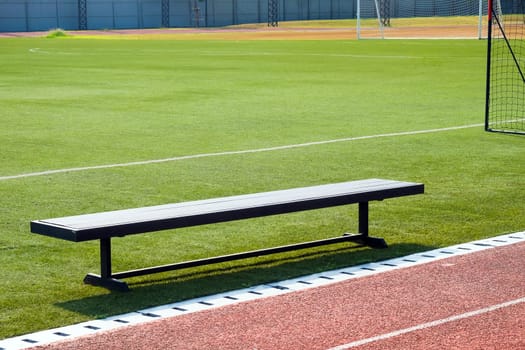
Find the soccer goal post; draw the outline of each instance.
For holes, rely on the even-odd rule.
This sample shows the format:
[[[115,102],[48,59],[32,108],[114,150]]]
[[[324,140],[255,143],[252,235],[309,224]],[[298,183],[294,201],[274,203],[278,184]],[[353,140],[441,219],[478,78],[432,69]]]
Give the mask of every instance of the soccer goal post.
[[[487,0],[357,0],[356,10],[357,14],[357,39],[408,38],[466,38],[481,39],[487,37],[487,27],[485,19],[488,9]]]
[[[488,20],[489,24],[488,33],[486,101],[485,120],[485,130],[510,133],[525,134],[525,0],[488,0],[489,6]]]

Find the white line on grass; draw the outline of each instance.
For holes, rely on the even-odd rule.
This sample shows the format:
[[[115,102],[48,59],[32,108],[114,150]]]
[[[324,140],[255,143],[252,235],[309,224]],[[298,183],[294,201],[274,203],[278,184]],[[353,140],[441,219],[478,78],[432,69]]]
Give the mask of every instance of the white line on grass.
[[[303,56],[336,57],[361,58],[382,59],[422,59],[428,57],[420,56],[396,55],[376,55],[354,54],[341,54],[319,53],[303,53],[299,54],[297,53],[275,52],[249,52],[229,51],[231,52],[226,51],[222,52],[216,51],[211,51],[209,52],[202,52],[201,55],[206,56],[295,56]]]
[[[412,327],[406,328],[360,340],[349,343],[328,349],[329,350],[343,350],[352,348],[378,341],[385,340],[405,334],[438,326],[444,324],[456,321],[473,317],[494,311],[504,308],[523,303],[525,302],[525,297],[521,298],[498,304],[493,305],[488,307],[461,314],[455,315],[442,319],[420,324]]]
[[[29,52],[34,53],[40,53],[49,54],[50,52],[42,50],[39,48],[31,48],[30,47]]]
[[[186,50],[174,50],[175,52],[180,53],[205,56],[295,56],[299,55],[304,56],[337,57],[358,58],[381,59],[422,59],[427,57],[419,56],[397,55],[375,55],[353,54],[340,54],[318,53],[305,53],[301,54],[281,52],[255,52],[227,51],[223,52],[217,51],[209,51],[197,52]],[[85,55],[85,53],[76,52],[78,53],[71,52],[55,51],[42,50],[41,48],[30,48],[28,51],[35,54],[52,54]],[[154,52],[150,50],[149,53]]]
[[[121,163],[81,167],[59,169],[5,176],[0,176],[0,181],[25,178],[29,177],[44,176],[62,173],[74,172],[122,167],[126,167],[178,161],[201,158],[248,154],[283,150],[322,145],[334,143],[346,142],[378,138],[402,136],[449,131],[483,126],[485,124],[472,124],[467,125],[433,129],[421,130],[381,134],[343,138],[330,140],[318,141],[296,144],[254,149],[208,153],[180,156],[168,158]]]

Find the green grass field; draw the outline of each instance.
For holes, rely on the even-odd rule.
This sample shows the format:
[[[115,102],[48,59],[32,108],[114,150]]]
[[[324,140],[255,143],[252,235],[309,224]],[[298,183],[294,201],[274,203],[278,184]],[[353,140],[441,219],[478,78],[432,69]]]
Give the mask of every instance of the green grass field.
[[[238,288],[411,253],[525,229],[524,137],[483,132],[486,42],[473,40],[385,41],[207,41],[14,38],[0,40],[0,260],[2,283],[0,290],[0,339],[7,337]],[[98,242],[76,244],[29,233],[29,220],[359,179],[375,177],[426,183],[426,195],[371,203],[371,234],[385,237],[391,248],[376,250],[339,245],[131,279],[132,292],[123,294],[81,284],[85,273],[98,271]],[[114,267],[116,271],[321,238],[356,229],[356,206],[346,207],[114,239]],[[205,154],[209,156],[138,165],[54,173],[13,178],[17,175]],[[331,140],[335,142],[248,153],[228,154],[223,153]],[[400,135],[386,135],[462,126],[466,128]]]

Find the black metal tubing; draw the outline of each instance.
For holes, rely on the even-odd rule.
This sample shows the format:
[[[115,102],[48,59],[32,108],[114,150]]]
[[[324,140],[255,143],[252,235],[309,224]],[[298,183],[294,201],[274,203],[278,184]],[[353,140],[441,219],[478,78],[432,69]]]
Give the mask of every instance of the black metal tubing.
[[[369,202],[359,202],[359,221],[358,226],[359,234],[345,234],[341,236],[318,240],[281,246],[244,252],[170,264],[126,271],[114,273],[111,272],[111,238],[106,238],[100,239],[100,275],[88,274],[84,279],[84,283],[104,287],[112,290],[129,291],[127,284],[119,279],[134,277],[158,273],[225,262],[297,250],[345,242],[352,242],[376,248],[387,248],[387,245],[383,238],[369,237],[368,232],[368,224]]]
[[[268,255],[309,248],[332,244],[344,242],[354,242],[364,244],[366,240],[364,235],[356,234],[346,234],[342,236],[294,244],[287,245],[244,252],[214,257],[195,260],[171,264],[134,270],[120,272],[112,274],[112,277],[117,278],[127,278],[182,269],[237,260]]]
[[[359,217],[358,232],[364,236],[368,236],[368,221],[369,215],[368,217],[369,207],[369,202],[359,202],[358,217]]]
[[[353,242],[377,248],[387,248],[387,245],[383,238],[371,237],[361,234],[344,234],[343,236],[307,242],[288,245],[251,251],[189,261],[151,267],[108,274],[107,271],[111,269],[111,263],[107,260],[101,261],[101,275],[89,274],[84,278],[84,283],[107,288],[111,290],[124,291],[130,290],[127,284],[119,279],[141,276],[183,269],[249,258],[291,251],[344,242]]]
[[[85,276],[84,281],[85,284],[102,287],[109,289],[109,290],[125,292],[129,291],[129,287],[128,287],[127,283],[117,279],[111,278],[103,278],[99,275],[93,274],[89,274]]]
[[[492,43],[492,27],[493,19],[492,21],[493,11],[492,13],[493,0],[489,0],[488,13],[488,25],[487,48],[487,56],[486,79],[486,90],[485,113],[485,123],[484,127],[485,131],[490,131],[489,123],[490,103],[490,91],[491,87],[490,83],[491,69]]]
[[[112,270],[111,247],[111,238],[105,238],[100,240],[100,257],[101,273],[101,277],[105,279],[112,277]]]
[[[498,28],[502,35],[506,45],[512,57],[517,70],[523,81],[525,84],[525,74],[522,69],[519,61],[509,40],[497,14],[494,8],[494,0],[489,0],[488,13],[488,34],[487,57],[486,86],[485,120],[485,131],[494,132],[499,132],[511,134],[524,135],[525,132],[519,131],[509,131],[504,129],[494,128],[490,128],[490,91],[491,87],[490,83],[492,55],[492,36],[494,21],[496,22]]]
[[[111,290],[126,291],[130,290],[127,283],[113,278],[112,273],[111,245],[111,238],[104,238],[100,240],[100,275],[93,274],[89,274],[84,277],[84,283],[92,285],[104,287]]]

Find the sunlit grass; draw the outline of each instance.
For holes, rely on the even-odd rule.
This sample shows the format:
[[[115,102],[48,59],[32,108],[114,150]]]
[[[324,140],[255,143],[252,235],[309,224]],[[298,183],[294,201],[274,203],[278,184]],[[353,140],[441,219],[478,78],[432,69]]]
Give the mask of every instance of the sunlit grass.
[[[67,38],[63,39],[24,38],[0,40],[0,145],[0,177],[44,171],[265,148],[328,140],[471,125],[464,129],[390,137],[380,137],[261,152],[201,157],[154,164],[67,172],[0,181],[0,264],[3,273],[0,294],[0,338],[195,297],[315,272],[382,259],[524,229],[525,179],[523,175],[523,138],[482,132],[486,45],[478,40],[396,41],[250,41],[104,40]],[[368,178],[374,177],[424,182],[427,194],[371,204],[371,234],[384,237],[391,246],[387,250],[355,249],[341,245],[131,279],[132,293],[120,294],[81,284],[84,274],[98,270],[98,242],[77,244],[29,233],[30,220]],[[356,230],[356,210],[353,206],[114,239],[114,262],[116,271],[338,235]]]

